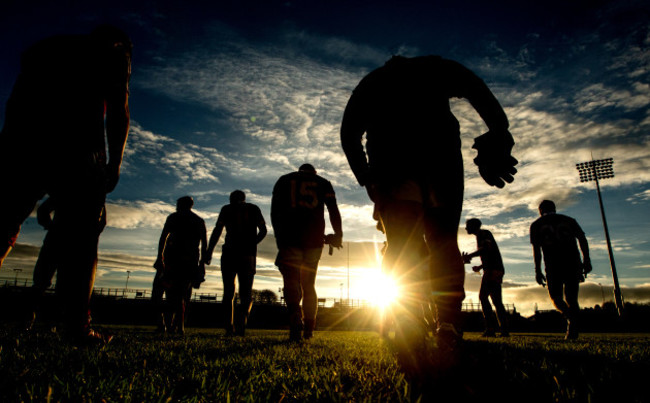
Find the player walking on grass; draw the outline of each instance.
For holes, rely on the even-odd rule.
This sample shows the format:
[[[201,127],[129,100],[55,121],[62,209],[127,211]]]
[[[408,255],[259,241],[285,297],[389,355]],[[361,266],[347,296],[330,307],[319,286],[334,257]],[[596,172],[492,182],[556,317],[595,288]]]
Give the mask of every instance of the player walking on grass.
[[[216,224],[211,236],[205,257],[205,264],[210,265],[213,252],[224,229],[226,230],[225,242],[222,248],[221,263],[221,269],[224,291],[222,304],[226,313],[225,334],[244,336],[248,318],[252,307],[252,290],[256,267],[257,244],[263,240],[267,233],[266,223],[258,206],[246,202],[246,197],[244,191],[236,190],[230,194],[230,204],[223,206],[218,217]],[[234,305],[236,276],[239,283],[239,292],[240,304],[235,314]]]
[[[6,106],[6,118],[0,137],[0,171],[7,174],[2,179],[3,195],[0,199],[0,266],[15,243],[22,224],[42,197],[47,193],[56,200],[57,237],[67,243],[57,251],[58,258],[57,293],[63,302],[65,333],[74,344],[105,343],[109,339],[91,328],[89,309],[97,265],[98,227],[107,193],[113,191],[118,181],[130,122],[128,102],[132,44],[128,36],[117,28],[105,25],[97,28],[89,35],[65,35],[52,37],[38,42],[23,53],[20,72]]]
[[[334,189],[329,181],[318,175],[314,167],[309,164],[303,164],[298,171],[280,177],[273,189],[271,216],[274,233],[279,251],[275,262],[283,276],[284,284],[284,297],[289,312],[290,330],[290,340],[297,341],[311,338],[316,325],[317,307],[317,298],[315,283],[318,265],[325,242],[336,248],[342,247],[342,224],[341,217],[336,201]],[[334,234],[324,236],[325,230],[324,209],[326,205]]]
[[[479,296],[485,321],[486,329],[482,336],[489,337],[496,337],[495,330],[498,324],[502,337],[509,337],[507,322],[507,313],[502,300],[502,283],[505,271],[501,255],[497,244],[492,234],[489,230],[481,229],[482,222],[478,218],[473,218],[466,221],[466,230],[468,234],[476,236],[477,244],[477,250],[471,253],[463,253],[463,259],[466,264],[470,263],[472,258],[478,256],[481,258],[482,265],[471,267],[475,273],[483,269],[483,273]],[[496,318],[490,302],[490,298],[494,304],[496,312]]]
[[[460,323],[462,302],[464,298],[464,266],[457,242],[457,234],[462,208],[464,180],[459,124],[450,109],[449,98],[466,97],[486,123],[489,131],[476,139],[473,147],[479,152],[475,161],[484,180],[491,186],[503,187],[506,182],[512,182],[517,162],[510,154],[514,141],[508,129],[508,120],[498,101],[480,78],[459,63],[436,56],[412,57],[394,56],[381,67],[369,73],[354,90],[347,104],[341,126],[341,142],[351,168],[359,184],[365,187],[386,232],[387,248],[382,264],[383,270],[397,274],[407,294],[401,301],[405,312],[397,318],[397,336],[402,364],[412,371],[427,372],[420,367],[425,361],[423,352],[427,330],[423,325],[423,308],[433,296],[437,314],[437,342],[443,350],[454,351],[462,338]],[[419,253],[424,248],[429,248],[429,255]]]
[[[184,327],[186,307],[191,295],[192,287],[199,288],[200,283],[204,281],[205,270],[203,264],[203,258],[206,254],[206,229],[204,220],[192,211],[194,201],[189,195],[177,199],[177,211],[169,215],[166,221],[160,237],[157,259],[153,266],[158,270],[162,270],[162,277],[160,281],[166,293],[168,307],[165,311],[165,324],[171,333],[184,334]]]
[[[536,281],[543,286],[547,284],[549,295],[557,310],[561,312],[567,321],[567,331],[564,339],[570,340],[578,338],[579,332],[578,316],[580,309],[578,301],[579,284],[584,281],[584,277],[592,271],[588,243],[584,232],[575,219],[561,214],[557,214],[555,203],[549,200],[543,200],[539,206],[540,217],[530,226],[530,240],[533,247]],[[544,260],[546,276],[541,271],[542,254]],[[582,261],[579,255],[582,251]]]

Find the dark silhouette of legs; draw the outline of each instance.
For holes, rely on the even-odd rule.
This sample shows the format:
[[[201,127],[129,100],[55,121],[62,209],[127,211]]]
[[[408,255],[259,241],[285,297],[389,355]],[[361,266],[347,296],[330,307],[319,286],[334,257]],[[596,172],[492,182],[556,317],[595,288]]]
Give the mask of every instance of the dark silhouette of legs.
[[[224,292],[222,300],[222,308],[224,312],[224,321],[225,319],[224,327],[227,335],[233,335],[235,330],[234,323],[234,310],[235,288],[235,279],[237,275],[236,271],[232,270],[222,270],[222,277]]]
[[[432,288],[436,308],[437,320],[438,324],[452,324],[458,331],[460,327],[460,314],[464,297],[464,267],[462,257],[457,242],[457,232],[460,219],[460,206],[458,209],[444,208],[433,208],[426,211],[426,217],[425,221],[427,245],[430,253],[430,264]]]
[[[489,298],[492,293],[493,289],[488,282],[486,282],[484,276],[479,293],[479,298],[481,305],[486,327],[484,334],[484,336],[495,336],[496,321],[496,317],[492,308]]]
[[[153,306],[156,318],[156,324],[158,332],[166,332],[167,328],[171,323],[165,321],[165,308],[164,304],[163,297],[165,290],[162,279],[163,277],[163,270],[157,270],[153,281],[151,299]]]
[[[547,269],[547,284],[550,298],[557,310],[561,312],[567,321],[567,328],[566,339],[574,339],[578,337],[578,317],[580,308],[578,302],[579,280],[577,274],[573,276],[566,271],[554,270],[550,272]]]
[[[426,249],[424,237],[424,214],[420,203],[407,201],[389,201],[379,206],[379,213],[386,235],[387,245],[382,264],[382,270],[396,278],[403,291],[398,305],[393,310],[397,350],[401,363],[408,372],[417,371],[417,367],[421,363],[425,346],[425,337],[428,330],[425,326],[425,309],[428,309],[428,301],[429,280],[427,266],[428,259],[425,253]]]
[[[240,303],[235,314],[235,330],[237,335],[244,336],[245,334],[245,330],[250,312],[253,304],[252,295],[252,290],[254,278],[254,272],[250,270],[250,266],[244,268],[238,274],[239,293]],[[252,259],[254,266],[255,258],[252,257],[246,260]]]
[[[315,281],[322,248],[311,248],[307,249],[291,248],[280,252],[278,261],[280,270],[283,276],[285,301],[289,312],[290,330],[290,339],[294,341],[301,339],[301,333],[304,328],[306,338],[311,338],[315,326],[318,304],[315,287]]]

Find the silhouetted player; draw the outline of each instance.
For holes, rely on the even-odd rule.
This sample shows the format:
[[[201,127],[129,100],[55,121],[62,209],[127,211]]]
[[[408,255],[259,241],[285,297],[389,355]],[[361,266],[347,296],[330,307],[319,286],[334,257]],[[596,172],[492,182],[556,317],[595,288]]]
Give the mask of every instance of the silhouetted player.
[[[0,137],[0,170],[5,173],[2,180],[3,196],[0,200],[0,265],[15,243],[21,225],[46,192],[57,200],[57,218],[61,224],[60,236],[70,245],[57,253],[65,264],[58,267],[57,291],[64,301],[67,334],[77,343],[104,342],[104,338],[90,327],[89,304],[95,277],[98,239],[97,225],[107,193],[114,189],[118,181],[129,125],[128,91],[132,45],[128,36],[116,27],[100,26],[89,35],[56,36],[38,42],[23,53],[20,72],[6,106],[5,122]]]
[[[567,326],[566,339],[576,339],[579,333],[577,321],[580,308],[578,302],[579,284],[584,281],[584,275],[592,271],[588,244],[585,234],[575,219],[561,214],[557,214],[555,203],[549,200],[543,200],[539,206],[540,217],[530,226],[530,240],[533,246],[536,280],[541,285],[548,285],[549,295],[555,306],[567,320]],[[542,273],[541,268],[542,254],[544,260],[546,276]],[[579,255],[582,251],[582,261]]]
[[[319,262],[325,241],[332,247],[341,248],[343,235],[341,218],[336,201],[334,189],[329,181],[317,175],[315,168],[309,164],[303,164],[298,171],[280,177],[273,189],[271,216],[274,233],[279,251],[275,262],[283,276],[284,284],[284,297],[289,311],[290,329],[290,340],[299,341],[303,336],[306,340],[312,337],[317,314],[317,296],[315,288],[315,281]],[[327,205],[330,221],[335,234],[324,235],[325,230],[324,209]]]
[[[171,333],[184,334],[185,310],[191,294],[193,284],[197,289],[204,276],[203,258],[206,254],[207,239],[205,221],[191,210],[194,203],[190,196],[185,196],[177,199],[177,211],[169,215],[166,221],[160,237],[157,260],[153,267],[163,267],[163,274],[160,280],[165,291],[169,308],[165,313],[165,324]]]
[[[502,283],[505,271],[501,255],[497,244],[492,234],[489,230],[481,229],[482,222],[477,218],[473,218],[466,221],[466,230],[468,234],[476,236],[477,244],[477,250],[471,253],[463,253],[463,259],[465,263],[470,263],[472,258],[478,256],[481,258],[482,265],[472,267],[473,271],[478,272],[482,269],[483,273],[479,296],[485,321],[486,329],[482,336],[487,337],[492,337],[496,336],[497,318],[502,337],[508,337],[509,335],[507,324],[507,313],[502,300]],[[490,303],[490,298],[496,309],[496,318]]]
[[[223,304],[226,315],[226,334],[244,336],[248,318],[252,305],[252,290],[256,267],[257,244],[263,240],[267,233],[266,223],[258,206],[246,202],[246,197],[244,191],[236,190],[230,194],[230,204],[223,206],[218,217],[216,224],[211,236],[205,257],[205,264],[210,264],[214,249],[225,227],[226,230],[225,242],[222,248],[221,261],[221,270],[224,289]],[[235,297],[235,276],[238,280],[240,304],[235,315],[234,303]]]
[[[426,330],[421,324],[422,308],[432,291],[437,310],[437,336],[439,346],[452,349],[462,337],[459,320],[464,291],[464,266],[457,242],[457,234],[463,199],[463,169],[459,125],[449,106],[450,97],[467,98],[488,126],[490,131],[477,138],[473,147],[478,150],[477,164],[481,175],[488,184],[500,187],[513,180],[516,161],[510,154],[514,142],[510,133],[507,117],[496,99],[481,79],[459,63],[436,56],[410,58],[394,56],[381,67],[371,72],[358,84],[348,102],[341,125],[341,142],[349,163],[359,184],[366,187],[369,197],[375,203],[385,230],[388,244],[383,261],[383,270],[397,272],[409,295],[401,300],[408,313],[397,317],[397,341],[417,365]],[[431,254],[423,258],[420,253],[425,241]],[[362,139],[366,135],[365,151]]]

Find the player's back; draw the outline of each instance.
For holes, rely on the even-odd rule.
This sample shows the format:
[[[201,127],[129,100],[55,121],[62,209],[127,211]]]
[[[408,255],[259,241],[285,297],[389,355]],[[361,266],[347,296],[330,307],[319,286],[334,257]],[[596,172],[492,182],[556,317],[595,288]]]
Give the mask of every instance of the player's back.
[[[326,199],[334,197],[334,192],[330,182],[316,174],[303,172],[294,172],[281,177],[275,185],[273,193],[273,224],[275,235],[279,242],[304,247],[317,247],[323,245],[323,238],[325,229],[324,210]]]
[[[166,229],[169,233],[165,246],[165,256],[175,258],[186,258],[194,260],[198,260],[200,243],[205,234],[205,223],[199,216],[190,211],[174,212],[169,216],[165,225]]]
[[[259,208],[253,204],[243,202],[225,205],[222,209],[220,216],[224,221],[226,232],[224,250],[227,249],[234,252],[241,252],[252,256],[256,255],[258,223],[263,219]]]
[[[582,230],[574,219],[565,215],[553,213],[545,215],[537,219],[531,226],[531,242],[541,247],[543,252],[545,261],[547,266],[551,266],[565,262],[579,262],[580,258],[577,246],[577,237],[583,233]]]
[[[419,170],[421,165],[428,165],[432,159],[445,158],[450,150],[460,149],[459,124],[450,109],[449,102],[452,92],[447,86],[454,80],[449,74],[455,74],[450,61],[434,56],[425,56],[416,58],[393,58],[383,66],[368,74],[359,84],[355,90],[355,95],[361,98],[361,118],[367,131],[367,148],[371,168],[383,170],[389,168],[393,170],[403,169],[409,171]]]

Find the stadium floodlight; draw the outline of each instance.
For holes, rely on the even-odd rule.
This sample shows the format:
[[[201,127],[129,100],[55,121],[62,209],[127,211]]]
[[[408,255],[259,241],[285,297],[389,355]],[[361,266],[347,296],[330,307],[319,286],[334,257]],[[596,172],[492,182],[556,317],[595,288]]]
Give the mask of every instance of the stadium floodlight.
[[[576,167],[579,172],[581,182],[595,181],[604,229],[608,250],[610,263],[614,285],[614,295],[616,305],[619,315],[622,315],[624,306],[616,269],[606,218],[599,184],[599,180],[610,178],[614,178],[613,163],[613,158],[606,158],[608,159],[594,160],[576,164]]]

